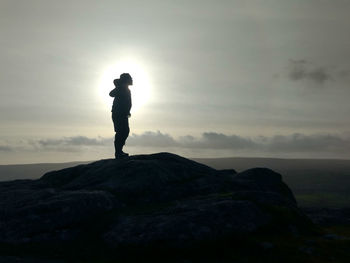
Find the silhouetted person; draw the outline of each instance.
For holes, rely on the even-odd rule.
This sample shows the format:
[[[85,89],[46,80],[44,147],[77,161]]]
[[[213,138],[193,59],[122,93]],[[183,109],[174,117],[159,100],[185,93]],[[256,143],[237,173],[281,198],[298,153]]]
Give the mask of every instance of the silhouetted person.
[[[108,94],[114,98],[112,109],[112,119],[114,124],[115,138],[114,142],[115,150],[115,158],[120,158],[128,156],[128,153],[123,153],[122,149],[129,134],[130,129],[129,128],[128,118],[131,116],[130,111],[132,105],[131,100],[131,93],[128,86],[133,84],[133,81],[131,77],[128,73],[121,74],[119,79],[115,79],[114,82],[115,88]]]

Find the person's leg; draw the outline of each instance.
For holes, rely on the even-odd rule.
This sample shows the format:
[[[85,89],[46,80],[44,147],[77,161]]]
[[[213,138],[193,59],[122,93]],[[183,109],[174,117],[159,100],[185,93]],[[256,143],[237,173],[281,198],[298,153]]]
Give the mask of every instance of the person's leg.
[[[128,118],[127,116],[115,116],[113,120],[114,120],[115,131],[116,131],[114,144],[115,146],[115,156],[116,158],[125,156],[129,155],[122,151],[122,149],[128,136],[130,131],[129,127]]]
[[[115,136],[114,140],[115,154],[116,159],[117,157],[121,152],[122,149],[120,131],[122,125],[120,123],[120,118],[115,114],[117,113],[112,112],[112,118],[114,126]]]
[[[123,118],[123,123],[122,128],[123,126],[123,131],[121,136],[122,138],[121,137],[122,142],[122,146],[124,146],[127,138],[129,134],[130,131],[129,124],[127,116],[124,120]]]
[[[115,135],[114,143],[115,151],[115,156],[116,156],[120,153],[122,148],[119,141],[120,141],[119,137],[120,137],[118,132],[116,132]]]
[[[129,118],[125,117],[120,119],[120,125],[118,131],[119,132],[118,139],[118,146],[120,150],[119,154],[123,156],[127,156],[128,154],[123,152],[122,150],[126,140],[129,134],[129,130],[128,119]]]

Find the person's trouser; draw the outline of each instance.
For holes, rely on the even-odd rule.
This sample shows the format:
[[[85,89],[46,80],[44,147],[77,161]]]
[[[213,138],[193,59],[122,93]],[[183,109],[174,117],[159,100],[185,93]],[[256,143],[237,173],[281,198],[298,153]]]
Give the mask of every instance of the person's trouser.
[[[130,129],[129,128],[128,116],[121,116],[113,112],[112,113],[112,118],[114,126],[115,136],[114,144],[115,148],[115,153],[116,155],[122,152],[122,149],[129,134]]]

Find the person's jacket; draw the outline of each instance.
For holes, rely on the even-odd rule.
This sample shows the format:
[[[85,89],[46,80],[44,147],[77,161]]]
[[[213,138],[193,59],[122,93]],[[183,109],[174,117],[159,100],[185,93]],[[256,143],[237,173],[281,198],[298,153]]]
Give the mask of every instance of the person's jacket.
[[[114,98],[112,109],[112,113],[116,113],[120,116],[130,116],[130,112],[132,104],[131,101],[131,93],[128,87],[123,87],[119,86],[112,90],[109,94],[111,97],[115,97]]]

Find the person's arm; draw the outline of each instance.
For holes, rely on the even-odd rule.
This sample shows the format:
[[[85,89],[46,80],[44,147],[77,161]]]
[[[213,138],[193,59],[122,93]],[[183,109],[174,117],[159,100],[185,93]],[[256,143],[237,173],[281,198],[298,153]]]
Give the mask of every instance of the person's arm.
[[[128,101],[128,117],[131,117],[131,113],[130,112],[132,105],[131,97],[131,93],[129,90],[128,95],[128,99],[127,97]]]
[[[110,91],[109,96],[114,97],[116,97],[117,93],[117,88],[114,88],[114,89]]]

